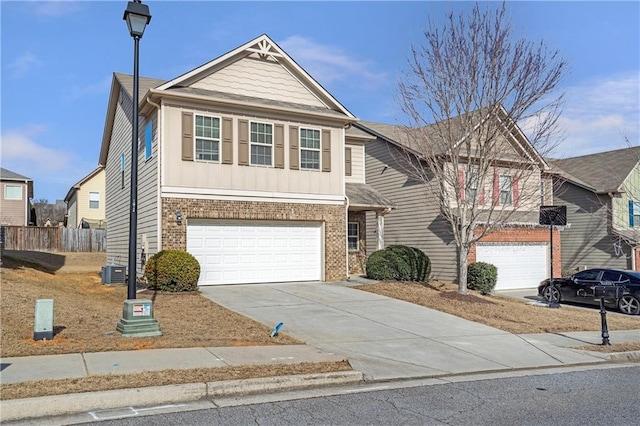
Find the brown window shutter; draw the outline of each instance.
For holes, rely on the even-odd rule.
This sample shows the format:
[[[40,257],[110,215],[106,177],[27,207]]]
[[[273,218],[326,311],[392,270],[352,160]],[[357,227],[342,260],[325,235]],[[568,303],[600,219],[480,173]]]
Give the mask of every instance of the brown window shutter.
[[[193,126],[193,113],[183,112],[182,115],[182,161],[194,161],[194,149]]]
[[[348,176],[352,176],[352,149],[348,147],[346,148],[345,149],[345,175]]]
[[[331,172],[331,138],[330,131],[326,130],[322,130],[322,172]]]
[[[239,120],[238,125],[239,137],[238,158],[239,156],[238,165],[249,165],[249,154],[248,131],[248,120]]]
[[[295,170],[299,169],[299,131],[298,127],[292,126],[289,129],[290,160],[289,158],[290,164],[290,169]]]
[[[230,118],[223,117],[222,122],[222,133],[221,160],[222,164],[233,164],[233,138],[232,119]]]
[[[275,168],[284,169],[284,126],[281,124],[276,124],[274,133],[275,143],[275,155],[274,162]]]

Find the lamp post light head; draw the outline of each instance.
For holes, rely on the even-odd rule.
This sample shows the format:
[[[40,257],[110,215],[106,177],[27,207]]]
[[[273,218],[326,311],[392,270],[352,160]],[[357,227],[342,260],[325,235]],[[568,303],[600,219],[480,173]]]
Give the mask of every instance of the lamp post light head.
[[[143,4],[139,1],[129,1],[127,8],[124,13],[123,20],[126,20],[130,35],[134,38],[142,38],[146,25],[150,22],[151,18],[148,6]]]

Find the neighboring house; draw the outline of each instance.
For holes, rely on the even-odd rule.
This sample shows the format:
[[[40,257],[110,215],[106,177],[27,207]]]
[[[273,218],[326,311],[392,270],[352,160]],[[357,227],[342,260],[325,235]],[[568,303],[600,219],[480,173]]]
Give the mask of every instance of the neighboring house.
[[[544,199],[542,188],[551,188],[551,181],[543,176],[548,165],[515,126],[510,126],[509,136],[503,141],[505,160],[501,163],[509,167],[496,168],[492,183],[486,188],[477,188],[479,198],[497,197],[497,208],[515,209],[508,222],[504,223],[485,236],[469,250],[468,262],[483,261],[496,265],[498,269],[498,280],[496,290],[535,287],[550,274],[550,228],[539,225],[539,208],[541,203],[552,204],[552,194],[549,190]],[[442,216],[438,192],[430,188],[422,181],[414,178],[406,166],[407,151],[414,160],[421,158],[414,141],[410,140],[401,126],[362,121],[354,125],[375,136],[376,140],[366,145],[366,181],[384,196],[392,200],[397,207],[386,216],[384,228],[384,245],[402,244],[420,248],[428,255],[432,263],[432,278],[447,281],[458,281],[457,252],[449,222]],[[509,185],[508,193],[502,194],[503,186],[499,187],[497,178],[512,173],[516,166],[534,170],[525,183],[521,181],[519,189],[516,181]],[[557,229],[554,233],[554,271],[560,271],[560,239]],[[524,193],[524,185],[528,185],[528,193],[537,195],[518,205],[518,193]],[[374,240],[374,235],[368,232],[367,242]],[[372,216],[368,215],[367,224],[375,223]],[[376,247],[369,245],[369,252]]]
[[[67,205],[67,227],[77,228],[86,227],[93,229],[106,229],[105,196],[105,169],[101,166],[98,167],[70,188],[64,200]]]
[[[30,201],[33,197],[33,180],[4,168],[0,168],[0,180],[2,188],[2,197],[0,207],[0,224],[5,225],[9,225],[26,226],[34,224],[31,215],[31,205]]]
[[[362,272],[366,230],[364,212],[377,212],[382,227],[382,216],[392,204],[365,183],[363,144],[374,138],[352,126],[357,119],[267,36],[263,35],[199,67],[169,81],[141,78],[139,87],[140,105],[137,214],[138,218],[138,274],[147,257],[163,249],[186,249],[199,260],[201,266],[200,285],[294,281],[336,281]],[[113,79],[99,163],[105,168],[108,261],[123,264],[127,262],[131,153],[132,76],[115,73]]]
[[[640,147],[629,148],[557,160],[548,160],[553,167],[556,204],[567,206],[567,221],[569,225],[562,233],[562,265],[565,272],[594,267],[607,267],[638,270],[640,266],[638,259],[639,251],[637,247],[640,242]]]

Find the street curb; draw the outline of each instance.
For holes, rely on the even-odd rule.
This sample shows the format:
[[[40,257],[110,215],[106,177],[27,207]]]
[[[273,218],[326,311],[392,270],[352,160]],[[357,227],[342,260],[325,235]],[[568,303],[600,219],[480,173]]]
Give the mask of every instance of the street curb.
[[[70,394],[0,401],[0,422],[64,415],[88,411],[120,408],[126,400],[127,406],[143,406],[186,402],[215,397],[298,389],[313,387],[359,383],[364,380],[363,373],[359,371],[338,372],[233,380],[217,382],[171,385]]]
[[[625,352],[609,353],[609,360],[613,362],[640,362],[640,351],[629,351]]]

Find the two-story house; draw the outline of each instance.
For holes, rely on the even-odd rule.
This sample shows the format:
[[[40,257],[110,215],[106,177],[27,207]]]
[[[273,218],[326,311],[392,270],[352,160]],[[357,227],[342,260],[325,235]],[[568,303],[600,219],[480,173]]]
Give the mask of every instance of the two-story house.
[[[365,183],[364,146],[373,137],[351,125],[358,120],[265,34],[255,39],[199,67],[168,81],[145,78],[139,80],[140,112],[138,172],[138,274],[147,257],[163,249],[186,249],[199,260],[201,266],[200,285],[297,281],[332,281],[345,279],[350,273],[361,273],[366,233],[364,216],[368,210],[378,215],[377,234],[383,236],[383,216],[392,204]],[[113,79],[99,162],[105,169],[108,262],[126,263],[128,251],[129,189],[131,157],[132,76],[115,73]]]
[[[67,227],[87,227],[93,229],[106,229],[105,200],[105,172],[103,166],[99,166],[88,174],[71,187],[65,197],[64,201],[67,207]]]
[[[571,225],[562,232],[562,262],[563,270],[568,272],[591,267],[607,267],[638,270],[640,266],[637,247],[640,241],[640,146],[557,160],[549,160],[553,168],[554,176],[555,196],[558,204],[567,206],[567,222]]]
[[[30,201],[33,197],[33,180],[29,178],[4,168],[0,168],[0,179],[2,190],[2,197],[0,205],[0,224],[5,225],[13,225],[22,226],[35,225],[35,220],[32,218],[31,205]]]
[[[477,219],[473,224],[476,231],[490,221],[494,222],[493,230],[472,246],[466,262],[482,261],[497,265],[498,278],[495,290],[502,290],[537,287],[540,281],[548,277],[551,271],[550,228],[539,225],[540,205],[553,203],[550,179],[546,177],[547,164],[519,129],[503,114],[498,122],[505,123],[492,160],[492,165],[485,175],[483,185],[476,179],[476,184],[461,190],[459,199],[452,195],[444,200],[439,199],[439,183],[426,172],[420,180],[412,172],[417,164],[428,170],[421,144],[432,144],[428,137],[436,132],[428,126],[418,132],[420,141],[410,136],[402,126],[364,121],[354,124],[377,138],[366,145],[366,181],[384,196],[392,200],[397,207],[385,217],[384,239],[385,245],[404,244],[420,248],[428,255],[432,263],[432,278],[447,281],[458,281],[458,255],[450,223],[442,213],[442,203],[473,202],[478,210]],[[554,271],[560,271],[560,235],[556,228],[553,235],[553,259]],[[445,155],[440,155],[443,170],[451,170],[452,180],[456,176],[465,181],[462,168],[456,169]],[[375,241],[374,228],[368,227],[367,242]],[[373,216],[368,214],[367,224],[375,224]],[[462,163],[473,162],[473,158],[461,159]]]

